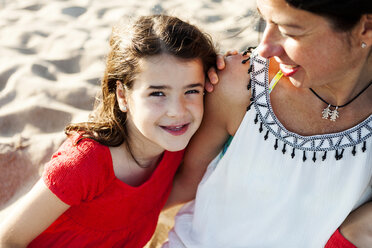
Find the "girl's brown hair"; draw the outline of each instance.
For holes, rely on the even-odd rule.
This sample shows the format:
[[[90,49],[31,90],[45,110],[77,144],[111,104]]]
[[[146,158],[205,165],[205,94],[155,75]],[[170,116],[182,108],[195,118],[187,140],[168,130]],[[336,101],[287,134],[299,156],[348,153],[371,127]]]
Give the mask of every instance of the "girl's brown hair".
[[[202,62],[205,74],[210,67],[215,66],[216,56],[216,52],[213,44],[211,38],[196,27],[175,17],[163,15],[153,15],[139,17],[132,25],[124,25],[120,23],[113,27],[112,34],[110,38],[110,50],[107,57],[105,73],[101,83],[102,90],[100,97],[96,100],[94,110],[88,122],[67,125],[64,132],[69,135],[75,132],[80,132],[83,138],[91,138],[106,146],[120,146],[124,141],[128,141],[128,134],[125,123],[127,118],[126,114],[120,110],[116,97],[116,82],[120,80],[126,89],[131,89],[136,75],[139,71],[139,60],[142,58],[165,53],[185,60],[200,58]]]

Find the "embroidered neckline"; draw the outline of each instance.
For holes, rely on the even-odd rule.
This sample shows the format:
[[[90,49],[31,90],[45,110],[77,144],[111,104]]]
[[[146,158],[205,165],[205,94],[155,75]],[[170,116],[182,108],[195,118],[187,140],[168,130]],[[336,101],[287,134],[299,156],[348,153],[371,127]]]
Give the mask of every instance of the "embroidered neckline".
[[[254,51],[251,56],[251,81],[252,95],[253,105],[261,121],[260,132],[262,132],[262,123],[266,129],[278,139],[285,143],[284,144],[283,150],[285,150],[285,145],[288,145],[298,150],[315,152],[336,150],[336,154],[341,148],[342,150],[340,155],[336,155],[336,159],[341,155],[342,158],[343,149],[354,146],[353,155],[355,155],[355,146],[364,142],[362,150],[365,151],[366,141],[368,138],[372,136],[372,114],[363,121],[357,125],[341,132],[317,135],[303,136],[286,129],[278,119],[273,111],[269,95],[268,80],[269,82],[269,60],[262,58]],[[256,116],[255,123],[258,122],[257,117]],[[267,140],[268,131],[265,136]]]

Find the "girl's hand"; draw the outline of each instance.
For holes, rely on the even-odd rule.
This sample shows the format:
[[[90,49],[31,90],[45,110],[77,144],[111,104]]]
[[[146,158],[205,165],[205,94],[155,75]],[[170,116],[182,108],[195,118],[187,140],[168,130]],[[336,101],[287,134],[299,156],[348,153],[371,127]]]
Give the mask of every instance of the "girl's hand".
[[[218,77],[216,69],[213,67],[209,69],[208,74],[208,78],[206,81],[205,88],[207,92],[212,92],[214,88],[213,85],[217,84],[219,80]],[[233,50],[225,53],[225,55],[220,55],[222,54],[217,55],[216,64],[218,70],[223,70],[225,67],[225,57],[239,54],[237,50]]]

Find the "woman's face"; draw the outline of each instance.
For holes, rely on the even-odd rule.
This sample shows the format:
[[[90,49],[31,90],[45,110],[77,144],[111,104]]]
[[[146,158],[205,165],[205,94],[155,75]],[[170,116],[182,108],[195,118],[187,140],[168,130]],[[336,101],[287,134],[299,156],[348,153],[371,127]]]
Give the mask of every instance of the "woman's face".
[[[295,87],[312,87],[346,81],[348,76],[346,72],[358,64],[360,60],[355,42],[349,41],[346,33],[333,31],[330,21],[323,17],[290,6],[283,0],[257,0],[257,4],[258,10],[266,22],[266,27],[258,50],[260,55],[267,58],[273,57],[280,65],[282,71],[290,80]]]

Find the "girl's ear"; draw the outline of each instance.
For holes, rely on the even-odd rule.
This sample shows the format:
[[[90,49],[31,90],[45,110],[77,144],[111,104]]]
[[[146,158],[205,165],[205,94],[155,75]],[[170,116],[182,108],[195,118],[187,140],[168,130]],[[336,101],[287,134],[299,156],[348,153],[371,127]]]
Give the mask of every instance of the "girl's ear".
[[[123,85],[121,81],[117,80],[116,83],[116,96],[120,110],[123,112],[127,112],[127,104],[125,91]]]

